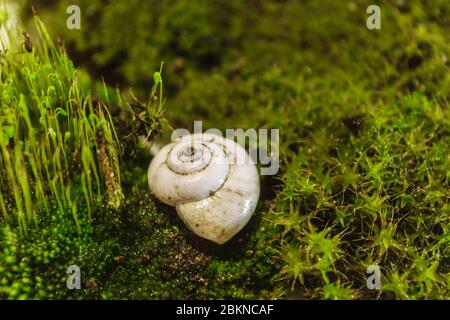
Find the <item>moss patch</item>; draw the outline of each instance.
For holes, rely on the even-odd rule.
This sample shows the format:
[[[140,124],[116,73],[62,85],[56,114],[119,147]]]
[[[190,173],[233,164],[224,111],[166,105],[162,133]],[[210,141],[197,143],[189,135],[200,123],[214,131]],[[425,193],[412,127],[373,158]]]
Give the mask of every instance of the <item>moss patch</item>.
[[[69,1],[84,8],[83,32],[65,31],[63,18],[67,2],[62,0],[57,9],[36,8],[44,14],[49,13],[47,21],[66,43],[73,58],[95,75],[104,75],[109,83],[135,87],[141,97],[146,96],[153,80],[151,76],[163,59],[167,117],[173,127],[192,128],[193,120],[203,120],[203,128],[280,128],[281,171],[274,177],[263,177],[261,203],[252,222],[229,246],[216,247],[194,238],[175,216],[173,209],[162,206],[146,195],[145,169],[149,159],[126,159],[122,170],[127,201],[113,226],[102,228],[101,223],[93,226],[98,237],[111,240],[117,258],[103,278],[99,276],[98,295],[105,297],[156,298],[279,297],[306,298],[400,298],[448,298],[450,290],[449,211],[449,112],[450,78],[448,70],[450,53],[448,28],[450,13],[449,1],[378,1],[382,11],[382,30],[372,32],[366,28],[366,9],[372,2],[363,0],[343,3],[335,1],[202,1],[195,4],[185,1],[114,1]],[[371,264],[381,265],[383,288],[381,292],[366,289],[366,267]],[[96,255],[89,260],[95,265]]]

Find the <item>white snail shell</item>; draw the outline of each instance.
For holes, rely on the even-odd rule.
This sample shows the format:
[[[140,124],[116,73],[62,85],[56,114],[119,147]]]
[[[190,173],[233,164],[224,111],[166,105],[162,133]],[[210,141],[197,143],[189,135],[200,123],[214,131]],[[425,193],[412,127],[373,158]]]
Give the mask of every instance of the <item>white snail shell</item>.
[[[243,228],[250,219],[256,207],[259,197],[260,189],[259,176],[255,165],[243,147],[233,141],[214,134],[195,134],[185,136],[178,140],[165,146],[156,154],[151,163],[148,172],[149,187],[155,196],[168,205],[175,206],[178,214],[184,222],[194,233],[203,238],[222,244],[229,240]]]

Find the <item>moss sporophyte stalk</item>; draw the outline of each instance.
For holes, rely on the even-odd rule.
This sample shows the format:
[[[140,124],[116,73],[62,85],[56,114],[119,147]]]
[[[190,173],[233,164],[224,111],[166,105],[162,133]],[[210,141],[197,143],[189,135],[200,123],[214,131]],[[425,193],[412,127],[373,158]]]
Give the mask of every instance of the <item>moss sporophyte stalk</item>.
[[[13,46],[2,57],[1,83],[2,87],[2,104],[0,124],[3,130],[0,145],[2,152],[1,164],[3,169],[0,175],[2,190],[2,207],[11,207],[4,212],[5,216],[14,216],[23,233],[27,233],[31,224],[37,227],[39,210],[48,211],[49,199],[56,202],[60,211],[70,210],[78,226],[78,218],[77,202],[72,201],[73,193],[71,180],[76,173],[80,174],[82,189],[90,217],[93,204],[99,199],[101,186],[99,171],[95,161],[94,149],[97,145],[96,132],[103,131],[111,151],[115,150],[117,142],[113,137],[111,119],[100,109],[95,113],[91,100],[84,98],[77,81],[77,73],[71,62],[61,48],[56,47],[50,39],[40,20],[36,17],[36,26],[40,41],[39,53],[35,53],[31,44],[31,37],[27,33],[24,46],[26,50],[20,54],[11,53],[20,50],[21,44],[12,42]],[[117,162],[111,165],[117,170]]]

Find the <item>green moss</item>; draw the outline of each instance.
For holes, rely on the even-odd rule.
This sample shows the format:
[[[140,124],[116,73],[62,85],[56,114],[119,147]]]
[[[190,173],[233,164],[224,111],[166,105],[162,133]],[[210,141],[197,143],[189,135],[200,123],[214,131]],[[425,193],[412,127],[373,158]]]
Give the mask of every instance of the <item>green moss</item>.
[[[122,210],[119,222],[113,226],[114,230],[105,230],[103,237],[114,236],[118,249],[116,261],[102,286],[101,296],[105,298],[155,299],[240,298],[276,297],[280,294],[275,290],[276,286],[271,277],[279,267],[275,258],[276,250],[272,247],[265,245],[271,235],[255,233],[255,228],[262,228],[264,224],[259,216],[235,238],[222,247],[195,236],[188,230],[177,216],[174,208],[155,203],[149,195],[146,177],[147,158],[145,154],[139,153],[128,162],[130,167],[124,168],[124,188],[129,196]]]
[[[51,208],[53,215],[39,222],[39,229],[30,231],[28,235],[24,236],[11,226],[3,226],[1,230],[0,271],[1,282],[0,287],[0,297],[4,299],[49,299],[70,297],[70,291],[66,288],[67,269],[71,264],[83,265],[82,259],[84,250],[88,247],[92,230],[87,220],[82,221],[83,233],[77,233],[77,227],[70,214],[59,213],[57,206]]]
[[[378,1],[382,11],[382,30],[370,31],[365,27],[367,6],[374,3],[365,0],[348,2],[331,1],[203,1],[193,4],[189,1],[111,1],[69,1],[84,8],[82,28],[90,32],[65,31],[63,18],[53,22],[51,17],[64,16],[67,2],[62,0],[57,9],[38,8],[65,41],[73,58],[86,65],[92,74],[105,76],[109,83],[135,87],[139,96],[145,96],[153,80],[151,76],[163,59],[167,117],[173,127],[192,128],[193,120],[203,120],[203,128],[279,128],[281,136],[281,170],[276,177],[262,177],[262,199],[251,224],[229,244],[219,248],[198,239],[183,226],[173,210],[148,197],[145,170],[149,159],[145,156],[127,158],[122,164],[123,188],[127,201],[111,223],[96,221],[94,235],[109,245],[99,247],[102,254],[88,259],[92,269],[108,255],[106,272],[99,272],[96,297],[159,298],[230,298],[277,297],[338,299],[357,298],[448,298],[450,293],[449,154],[450,41],[448,31],[450,7],[447,1]],[[366,267],[371,264],[381,265],[383,290],[373,291],[366,289]]]
[[[5,226],[0,236],[0,278],[4,279],[0,286],[0,297],[10,299],[42,299],[51,298],[78,299],[83,298],[128,299],[259,298],[273,298],[281,296],[279,285],[273,281],[272,276],[279,269],[279,261],[275,260],[276,250],[266,244],[272,234],[255,232],[255,228],[262,228],[266,225],[259,216],[235,238],[223,247],[195,237],[178,218],[173,208],[155,204],[148,191],[146,176],[147,156],[145,150],[140,150],[123,167],[123,188],[127,195],[126,200],[119,210],[114,210],[105,205],[99,208],[90,223],[86,214],[79,213],[85,219],[79,221],[81,228],[78,232],[69,210],[60,212],[56,206],[49,208],[49,214],[41,213],[38,227],[25,237],[13,226]],[[67,269],[71,265],[80,266],[82,290],[69,290],[66,285]]]

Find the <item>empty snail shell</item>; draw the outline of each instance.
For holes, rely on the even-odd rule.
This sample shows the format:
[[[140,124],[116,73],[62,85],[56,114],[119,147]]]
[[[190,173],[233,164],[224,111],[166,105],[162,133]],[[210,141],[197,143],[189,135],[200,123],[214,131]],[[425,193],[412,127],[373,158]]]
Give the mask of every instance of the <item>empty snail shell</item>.
[[[183,221],[194,233],[203,238],[222,244],[229,240],[243,228],[250,219],[256,207],[260,193],[259,176],[255,165],[246,150],[234,141],[212,134],[194,134],[185,136],[176,141],[165,146],[156,154],[151,163],[148,172],[149,187],[155,196],[168,205],[175,206],[178,214]]]

